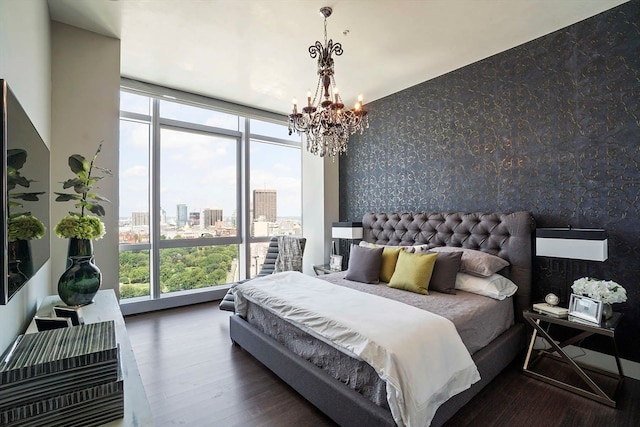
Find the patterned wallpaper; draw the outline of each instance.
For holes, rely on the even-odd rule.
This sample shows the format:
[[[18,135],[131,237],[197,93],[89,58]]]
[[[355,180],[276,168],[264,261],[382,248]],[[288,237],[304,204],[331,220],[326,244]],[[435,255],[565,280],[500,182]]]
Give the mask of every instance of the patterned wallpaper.
[[[531,211],[539,228],[564,226],[604,228],[609,232],[609,259],[604,263],[567,261],[538,258],[534,260],[534,298],[541,301],[547,292],[554,291],[566,300],[572,280],[587,275],[615,280],[628,290],[628,302],[614,305],[614,310],[624,312],[618,344],[624,357],[640,362],[640,234],[640,55],[640,0],[634,0],[599,15],[525,44],[369,104],[370,127],[363,136],[353,135],[346,155],[340,158],[340,220],[360,220],[365,212],[400,211]]]

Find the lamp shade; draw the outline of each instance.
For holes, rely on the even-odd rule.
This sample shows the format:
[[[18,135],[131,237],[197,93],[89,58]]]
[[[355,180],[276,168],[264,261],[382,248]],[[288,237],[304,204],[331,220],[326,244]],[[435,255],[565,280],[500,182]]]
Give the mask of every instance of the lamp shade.
[[[332,222],[332,238],[339,239],[362,239],[363,235],[363,230],[361,222]]]
[[[536,230],[536,255],[541,256],[581,260],[604,261],[608,258],[608,237],[606,231],[602,229],[584,229],[562,228],[542,228]]]

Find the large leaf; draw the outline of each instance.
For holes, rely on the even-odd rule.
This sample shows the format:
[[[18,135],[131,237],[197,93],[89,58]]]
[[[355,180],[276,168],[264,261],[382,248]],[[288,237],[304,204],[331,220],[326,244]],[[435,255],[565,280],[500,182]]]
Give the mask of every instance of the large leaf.
[[[64,182],[63,183],[63,189],[65,189],[78,186],[79,185],[84,185],[84,182],[78,178],[71,178],[73,179],[69,179]]]
[[[26,150],[22,149],[8,149],[7,152],[7,165],[16,169],[17,170],[22,168],[27,159],[27,154]]]
[[[34,192],[30,193],[14,193],[9,196],[13,199],[20,199],[26,201],[37,201],[39,200],[38,196],[46,193],[44,192]]]
[[[99,195],[95,193],[87,193],[87,198],[94,200],[107,202],[111,204],[110,200],[105,197]]]
[[[73,194],[59,193],[55,192],[53,193],[59,196],[54,200],[61,202],[73,200],[81,200],[82,196],[78,194]]]
[[[84,156],[78,154],[74,154],[69,157],[68,162],[70,168],[75,174],[79,174],[83,172],[86,174],[89,170],[89,163]]]

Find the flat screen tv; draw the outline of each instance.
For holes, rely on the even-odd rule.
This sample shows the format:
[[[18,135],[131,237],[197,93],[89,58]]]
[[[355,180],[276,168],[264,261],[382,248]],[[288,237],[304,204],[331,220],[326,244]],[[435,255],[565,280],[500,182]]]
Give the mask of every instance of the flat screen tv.
[[[4,80],[0,78],[0,132],[3,173],[2,174],[2,207],[0,243],[3,248],[3,260],[1,264],[0,304],[6,304],[31,278],[44,264],[50,257],[49,220],[49,192],[50,158],[49,151],[30,119]]]

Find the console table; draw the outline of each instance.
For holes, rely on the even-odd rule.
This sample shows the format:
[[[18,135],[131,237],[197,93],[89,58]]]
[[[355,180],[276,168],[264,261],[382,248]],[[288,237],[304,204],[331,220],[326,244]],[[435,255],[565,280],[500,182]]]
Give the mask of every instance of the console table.
[[[150,408],[125,326],[124,320],[114,290],[100,290],[96,295],[93,303],[80,308],[79,313],[87,324],[113,320],[115,324],[116,339],[120,348],[120,355],[124,385],[124,418],[104,424],[103,427],[148,427],[153,426],[153,419]],[[36,314],[40,317],[50,317],[54,305],[64,305],[58,295],[45,297]],[[33,320],[25,333],[37,333],[38,330]]]

